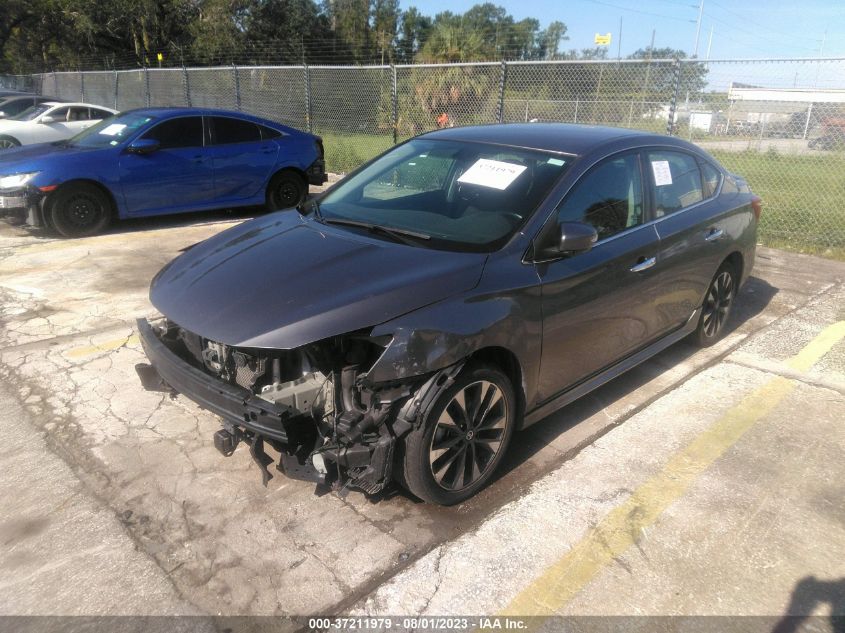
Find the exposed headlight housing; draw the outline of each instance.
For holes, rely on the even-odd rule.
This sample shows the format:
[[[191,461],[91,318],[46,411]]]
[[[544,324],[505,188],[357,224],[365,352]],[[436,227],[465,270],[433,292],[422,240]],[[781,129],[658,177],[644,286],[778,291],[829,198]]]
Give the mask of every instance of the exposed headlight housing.
[[[12,189],[21,187],[29,183],[39,172],[31,172],[29,173],[23,173],[5,176],[0,176],[0,189]]]

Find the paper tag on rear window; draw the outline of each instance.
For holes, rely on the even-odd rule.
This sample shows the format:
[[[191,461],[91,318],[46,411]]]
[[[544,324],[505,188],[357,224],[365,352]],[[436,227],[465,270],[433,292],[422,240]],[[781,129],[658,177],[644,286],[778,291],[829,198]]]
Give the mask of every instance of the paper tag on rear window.
[[[503,190],[507,188],[526,168],[526,166],[488,159],[480,159],[458,178],[458,182],[483,186]]]
[[[671,173],[668,161],[652,161],[651,164],[655,182],[655,186],[660,186],[671,185],[673,182]]]
[[[114,136],[122,132],[126,128],[126,124],[112,124],[99,131],[99,135]]]

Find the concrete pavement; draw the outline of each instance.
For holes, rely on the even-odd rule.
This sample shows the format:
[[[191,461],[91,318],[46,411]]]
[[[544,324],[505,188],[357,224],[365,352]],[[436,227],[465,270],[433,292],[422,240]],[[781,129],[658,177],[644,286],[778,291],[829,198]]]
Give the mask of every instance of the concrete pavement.
[[[770,375],[795,371],[782,364],[815,336],[821,324],[834,322],[845,276],[845,264],[760,248],[755,273],[739,300],[731,334],[716,347],[701,351],[681,343],[518,436],[495,484],[467,503],[449,509],[427,506],[394,489],[379,497],[315,495],[314,486],[276,476],[266,489],[244,448],[225,459],[214,450],[210,437],[220,422],[185,399],[142,391],[133,366],[145,360],[133,331],[133,319],[153,311],[146,298],[148,283],[160,267],[184,248],[241,220],[243,216],[213,215],[132,223],[104,236],[66,242],[0,225],[0,379],[17,408],[0,407],[3,425],[20,422],[19,436],[34,435],[32,463],[63,462],[79,481],[79,495],[97,504],[85,507],[95,523],[106,521],[94,511],[110,513],[125,540],[113,537],[127,560],[137,555],[152,565],[137,593],[170,592],[160,609],[138,599],[131,607],[163,614],[182,607],[204,614],[314,614],[387,607],[391,584],[436,562],[438,556],[521,504],[545,510],[558,527],[550,533],[545,524],[522,521],[515,533],[502,532],[502,555],[518,548],[537,563],[523,568],[515,557],[508,576],[486,578],[513,593],[555,561],[555,543],[569,543],[662,467],[662,463]],[[109,596],[111,575],[92,573],[49,601],[11,591],[0,597],[0,613],[66,613],[89,603],[74,594]],[[801,384],[784,403],[834,394],[830,410],[837,410],[841,349],[837,346],[812,368],[794,377]],[[70,549],[58,548],[31,562],[31,574],[47,574],[58,565],[84,565]],[[554,504],[572,492],[547,475],[572,467],[585,495]],[[47,486],[37,488],[30,506],[52,509],[61,495]],[[17,466],[0,478],[13,489],[27,479]],[[640,420],[652,420],[655,410],[665,417],[644,433],[636,432]],[[19,583],[14,567],[1,567],[0,583]],[[639,456],[639,469],[619,467],[629,456]],[[719,396],[703,418],[698,413],[710,396]],[[756,475],[738,468],[734,474],[741,483]],[[467,551],[462,567],[470,571],[476,558]],[[55,525],[73,521],[56,510]],[[440,597],[434,596],[427,610],[435,614]],[[823,507],[813,504],[811,511],[824,517]],[[427,585],[416,607],[425,607]],[[776,447],[758,446],[763,457]],[[679,423],[678,410],[688,411]]]

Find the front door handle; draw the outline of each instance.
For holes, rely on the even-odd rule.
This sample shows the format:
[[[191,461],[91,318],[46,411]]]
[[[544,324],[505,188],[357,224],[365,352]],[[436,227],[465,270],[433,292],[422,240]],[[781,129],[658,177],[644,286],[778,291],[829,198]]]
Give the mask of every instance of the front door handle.
[[[712,228],[705,237],[705,241],[710,242],[719,240],[723,236],[724,232],[722,229]]]
[[[630,272],[641,272],[646,270],[652,267],[656,264],[656,257],[648,257],[650,258],[641,257],[635,265],[630,268]]]

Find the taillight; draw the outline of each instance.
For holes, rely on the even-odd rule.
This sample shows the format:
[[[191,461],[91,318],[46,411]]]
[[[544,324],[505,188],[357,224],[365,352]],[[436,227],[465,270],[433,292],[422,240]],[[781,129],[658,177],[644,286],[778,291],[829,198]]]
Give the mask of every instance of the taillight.
[[[759,221],[762,211],[762,199],[758,196],[752,196],[751,204],[755,217]]]

